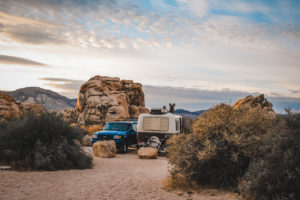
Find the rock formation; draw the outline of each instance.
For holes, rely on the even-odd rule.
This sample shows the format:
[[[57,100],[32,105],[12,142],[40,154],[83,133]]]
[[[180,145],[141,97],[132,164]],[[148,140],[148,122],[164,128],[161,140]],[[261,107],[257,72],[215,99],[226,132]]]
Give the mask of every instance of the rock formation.
[[[109,140],[111,141],[99,141],[94,143],[93,146],[94,154],[96,157],[107,158],[115,157],[116,155],[116,145],[114,140]]]
[[[19,104],[21,105],[22,114],[25,115],[27,115],[31,113],[40,114],[42,114],[44,111],[43,107],[39,104],[35,103],[26,102],[24,103]]]
[[[263,94],[260,95],[255,97],[251,95],[248,96],[244,98],[237,101],[233,106],[234,109],[243,108],[247,109],[254,108],[258,108],[263,110],[272,115],[275,115],[275,113],[273,109],[272,108],[273,106],[266,98],[265,99]]]
[[[79,123],[86,125],[99,124],[103,125],[107,121],[115,121],[124,120],[129,117],[138,117],[138,115],[142,113],[149,112],[147,108],[145,108],[144,98],[144,94],[142,90],[142,85],[139,83],[135,83],[130,80],[121,80],[117,78],[101,76],[95,76],[82,85],[79,92],[77,102],[76,108],[75,108]]]
[[[30,113],[40,114],[45,111],[44,110],[42,106],[38,104],[34,103],[22,103],[16,102],[14,98],[6,94],[2,93],[0,95],[0,122],[7,121],[15,119],[19,119],[22,116],[27,115]]]
[[[5,94],[0,94],[0,120],[1,122],[7,120],[17,119],[20,118],[20,114],[21,112],[19,106],[19,105],[14,99],[14,98]]]
[[[76,124],[78,121],[75,110],[74,108],[69,108],[61,110],[58,114],[61,114],[62,115],[64,120],[71,124]]]

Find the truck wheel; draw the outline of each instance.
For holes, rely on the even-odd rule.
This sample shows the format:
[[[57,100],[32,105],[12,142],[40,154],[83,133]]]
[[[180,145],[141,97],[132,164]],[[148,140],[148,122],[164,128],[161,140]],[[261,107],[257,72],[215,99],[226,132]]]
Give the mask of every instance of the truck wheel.
[[[127,141],[125,141],[120,145],[119,152],[122,153],[126,153],[128,149],[128,146]]]

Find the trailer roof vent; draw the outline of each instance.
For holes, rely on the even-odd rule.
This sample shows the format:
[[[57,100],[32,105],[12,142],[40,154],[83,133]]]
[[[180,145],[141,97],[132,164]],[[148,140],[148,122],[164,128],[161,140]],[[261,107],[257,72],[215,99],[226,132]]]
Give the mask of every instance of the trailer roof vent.
[[[168,113],[168,110],[164,108],[153,108],[155,109],[151,109],[150,114],[164,114]]]

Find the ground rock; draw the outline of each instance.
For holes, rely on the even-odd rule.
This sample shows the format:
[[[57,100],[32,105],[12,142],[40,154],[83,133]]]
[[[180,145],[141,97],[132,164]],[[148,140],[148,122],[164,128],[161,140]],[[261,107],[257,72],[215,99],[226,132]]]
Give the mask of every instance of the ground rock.
[[[92,146],[92,137],[89,135],[85,135],[82,139],[82,145],[87,146]]]
[[[107,158],[115,157],[117,149],[116,150],[116,145],[115,141],[111,140],[109,141],[99,141],[94,143],[93,146],[94,154],[96,157]]]
[[[138,154],[139,158],[142,159],[157,159],[158,155],[158,150],[156,148],[146,147],[141,147],[140,149],[139,147]]]
[[[88,125],[104,125],[108,121],[117,121],[124,120],[130,117],[136,117],[142,113],[149,112],[145,105],[144,95],[141,83],[135,83],[130,80],[121,80],[115,77],[95,76],[82,85],[79,92],[78,96],[77,103],[75,110],[78,120],[79,124]]]

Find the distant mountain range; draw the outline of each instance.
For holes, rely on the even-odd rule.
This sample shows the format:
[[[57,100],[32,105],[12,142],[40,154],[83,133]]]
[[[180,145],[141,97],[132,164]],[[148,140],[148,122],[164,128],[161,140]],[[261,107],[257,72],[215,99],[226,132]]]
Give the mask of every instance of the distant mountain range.
[[[59,111],[63,109],[70,108],[74,108],[76,105],[76,99],[70,99],[55,92],[37,87],[28,87],[24,88],[18,89],[14,91],[0,91],[2,92],[13,97],[18,101],[23,102],[32,102],[37,103],[43,106],[44,109],[48,111]]]
[[[37,87],[28,87],[24,88],[18,89],[14,91],[0,91],[1,92],[11,96],[15,98],[17,100],[15,101],[24,102],[32,102],[37,103],[43,106],[43,108],[47,111],[59,111],[63,109],[70,108],[74,108],[76,105],[77,99],[70,99],[57,93],[53,91]],[[199,118],[197,117],[206,111],[207,110],[201,110],[193,112],[187,110],[181,109],[177,109],[176,108],[175,113],[181,115],[185,117],[190,117],[194,119]]]
[[[208,110],[201,110],[192,112],[187,110],[181,109],[176,109],[175,112],[175,114],[177,114],[181,115],[185,117],[189,117],[193,119],[196,119],[197,118],[202,114]]]

